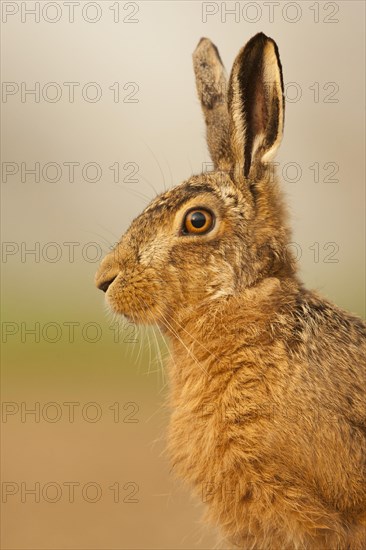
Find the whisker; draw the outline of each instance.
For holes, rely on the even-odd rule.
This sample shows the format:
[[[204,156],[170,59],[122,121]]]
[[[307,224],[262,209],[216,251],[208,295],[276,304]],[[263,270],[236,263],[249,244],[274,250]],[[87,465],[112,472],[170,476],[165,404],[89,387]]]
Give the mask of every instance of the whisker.
[[[149,150],[156,162],[163,180],[164,191],[166,188],[165,177],[159,162],[156,156],[152,150],[147,143],[143,141],[145,145]],[[159,194],[155,191],[157,195]]]
[[[163,318],[168,327],[167,327],[180,342],[192,358],[202,371],[203,372],[208,376],[208,373],[204,367],[200,364],[198,360],[193,353],[186,345],[182,339],[170,324],[162,313],[161,311],[160,314]]]
[[[186,333],[189,337],[206,351],[214,358],[218,361],[219,361],[219,358],[198,340],[188,331],[175,319],[168,313],[166,314],[169,315],[169,316],[178,327]]]

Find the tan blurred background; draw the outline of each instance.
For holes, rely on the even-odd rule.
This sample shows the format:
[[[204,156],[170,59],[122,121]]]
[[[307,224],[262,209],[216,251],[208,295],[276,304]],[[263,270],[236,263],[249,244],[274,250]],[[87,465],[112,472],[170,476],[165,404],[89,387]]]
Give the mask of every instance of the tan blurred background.
[[[93,279],[100,257],[118,238],[155,193],[201,171],[209,159],[204,138],[205,129],[195,91],[191,55],[201,36],[209,36],[217,45],[228,71],[240,46],[259,30],[274,38],[280,49],[287,95],[285,137],[277,160],[294,227],[293,243],[305,282],[348,310],[365,316],[365,228],[364,95],[365,91],[364,2],[82,2],[1,2],[2,16],[2,253],[2,549],[170,549],[223,547],[215,533],[200,524],[201,506],[174,477],[163,451],[168,412],[163,405],[167,389],[160,357],[168,352],[158,333],[125,325],[118,333],[114,320],[105,312],[102,293],[94,288]]]

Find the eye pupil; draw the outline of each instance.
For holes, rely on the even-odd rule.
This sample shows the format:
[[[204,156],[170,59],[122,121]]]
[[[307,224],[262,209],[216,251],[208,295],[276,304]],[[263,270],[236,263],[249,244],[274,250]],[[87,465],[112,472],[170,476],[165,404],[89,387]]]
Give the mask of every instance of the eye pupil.
[[[199,208],[195,209],[192,209],[187,212],[184,221],[182,230],[183,234],[195,234],[197,235],[207,233],[213,226],[214,219],[212,214],[210,211],[203,208]]]
[[[203,227],[205,225],[206,221],[206,217],[204,213],[200,212],[194,212],[191,217],[191,223],[193,226],[193,227],[198,229]]]

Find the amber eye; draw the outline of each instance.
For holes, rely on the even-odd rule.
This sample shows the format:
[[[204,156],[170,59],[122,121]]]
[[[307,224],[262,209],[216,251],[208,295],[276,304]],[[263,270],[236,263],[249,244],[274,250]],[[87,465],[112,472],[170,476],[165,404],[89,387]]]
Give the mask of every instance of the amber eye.
[[[188,212],[185,217],[183,225],[183,234],[201,234],[206,233],[212,228],[214,219],[212,214],[210,211],[203,209],[193,209]]]

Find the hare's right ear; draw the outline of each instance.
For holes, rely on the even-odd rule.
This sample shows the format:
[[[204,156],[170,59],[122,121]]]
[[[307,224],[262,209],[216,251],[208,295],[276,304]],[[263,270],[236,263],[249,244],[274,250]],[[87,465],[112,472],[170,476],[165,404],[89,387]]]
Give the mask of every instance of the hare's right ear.
[[[227,80],[225,70],[216,46],[207,38],[202,37],[193,54],[193,61],[197,90],[203,112],[205,119],[207,131],[207,142],[210,154],[216,168],[223,170],[229,170],[232,164],[230,144],[229,121],[229,116],[227,102]]]
[[[274,155],[281,141],[283,131],[284,113],[283,84],[282,71],[277,46],[275,42],[262,33],[258,33],[250,40],[239,53],[234,63],[230,78],[228,90],[228,106],[230,122],[230,139],[236,177],[241,178],[248,178],[259,163],[269,162]]]

